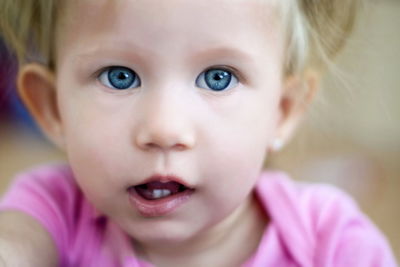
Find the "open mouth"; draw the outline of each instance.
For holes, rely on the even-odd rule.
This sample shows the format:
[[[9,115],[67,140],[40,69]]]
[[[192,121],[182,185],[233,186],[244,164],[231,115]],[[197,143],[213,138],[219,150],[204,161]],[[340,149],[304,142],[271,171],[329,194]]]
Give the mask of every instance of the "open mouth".
[[[147,200],[156,200],[161,199],[178,194],[190,189],[184,185],[174,181],[165,182],[157,181],[154,181],[146,183],[135,186],[133,186],[133,189],[142,197]]]
[[[170,214],[190,200],[195,190],[182,183],[176,178],[155,176],[149,182],[129,187],[128,189],[130,201],[135,209],[142,215],[146,217],[153,217],[164,216]]]

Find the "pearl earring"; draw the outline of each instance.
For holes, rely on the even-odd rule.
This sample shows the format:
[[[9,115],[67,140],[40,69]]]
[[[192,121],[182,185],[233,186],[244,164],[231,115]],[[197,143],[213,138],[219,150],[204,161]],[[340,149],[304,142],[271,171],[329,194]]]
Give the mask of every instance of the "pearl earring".
[[[280,138],[276,138],[272,143],[271,147],[272,151],[276,152],[282,149],[284,145],[284,143],[282,139]]]

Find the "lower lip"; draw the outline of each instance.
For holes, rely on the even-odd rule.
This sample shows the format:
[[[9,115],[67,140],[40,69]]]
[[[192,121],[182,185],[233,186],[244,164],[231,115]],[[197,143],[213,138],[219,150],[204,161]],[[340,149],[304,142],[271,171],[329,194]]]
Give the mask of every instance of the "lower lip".
[[[142,216],[149,217],[156,217],[165,216],[172,213],[178,208],[187,202],[188,202],[195,190],[186,190],[183,192],[176,194],[163,198],[156,200],[147,200],[142,197],[133,189],[128,191],[131,204],[135,207]]]

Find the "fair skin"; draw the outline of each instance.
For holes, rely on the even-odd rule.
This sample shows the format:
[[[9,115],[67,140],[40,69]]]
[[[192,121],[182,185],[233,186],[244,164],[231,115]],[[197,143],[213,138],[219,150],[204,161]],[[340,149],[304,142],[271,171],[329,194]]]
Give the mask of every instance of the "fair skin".
[[[194,1],[179,0],[169,1],[150,0],[126,1],[70,1],[66,7],[68,16],[60,25],[57,37],[56,73],[36,64],[25,65],[20,71],[19,88],[21,96],[47,136],[66,153],[79,185],[98,211],[108,216],[132,238],[133,247],[139,256],[157,266],[179,266],[190,261],[190,266],[238,266],[254,253],[269,219],[252,193],[266,156],[275,138],[287,139],[304,111],[315,85],[300,98],[297,77],[284,78],[282,74],[285,44],[283,27],[279,21],[273,1],[242,0]],[[128,187],[142,183],[155,173],[165,175],[173,174],[195,190],[188,200],[167,215],[152,216],[142,213],[129,202]],[[108,79],[107,67],[121,66],[132,71],[141,81],[131,88],[115,89]],[[205,85],[202,73],[210,69],[227,71],[232,78],[227,89],[217,91]],[[42,246],[49,247],[54,244],[43,232]],[[57,259],[53,248],[50,252],[50,259]]]

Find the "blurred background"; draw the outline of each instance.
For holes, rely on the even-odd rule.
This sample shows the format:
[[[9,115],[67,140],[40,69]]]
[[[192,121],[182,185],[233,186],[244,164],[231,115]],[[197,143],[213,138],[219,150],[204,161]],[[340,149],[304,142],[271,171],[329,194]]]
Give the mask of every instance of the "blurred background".
[[[345,50],[338,59],[335,75],[327,75],[323,82],[323,87],[305,121],[296,134],[292,142],[270,160],[269,165],[274,168],[279,168],[285,170],[298,180],[330,183],[338,186],[352,195],[359,203],[361,207],[383,231],[388,237],[399,261],[400,258],[400,172],[400,75],[400,0],[382,0],[374,2],[364,10],[356,31]],[[15,94],[15,63],[6,52],[0,41],[0,197],[15,174],[34,165],[64,160],[64,156],[46,141],[25,111]]]

